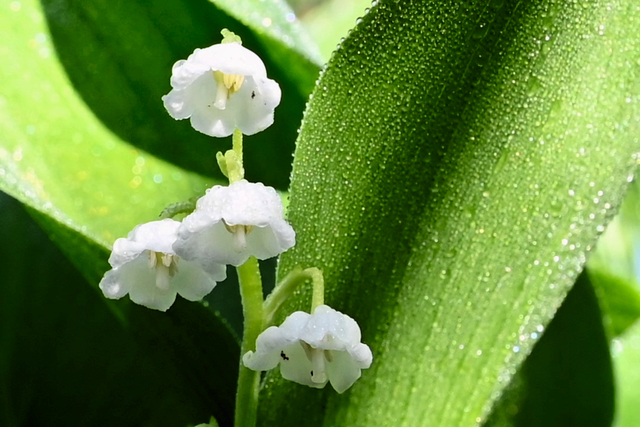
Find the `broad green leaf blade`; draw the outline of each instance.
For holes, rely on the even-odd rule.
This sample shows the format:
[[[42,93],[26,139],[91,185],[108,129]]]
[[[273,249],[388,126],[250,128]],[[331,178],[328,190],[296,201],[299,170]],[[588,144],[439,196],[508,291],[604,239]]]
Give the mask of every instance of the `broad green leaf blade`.
[[[622,278],[614,276],[607,272],[589,268],[588,273],[597,290],[603,306],[604,319],[613,338],[622,334],[635,322],[640,318],[640,296],[636,284]]]
[[[65,251],[94,287],[108,266],[106,262],[111,243],[118,237],[125,235],[138,223],[156,219],[161,210],[168,204],[201,194],[211,181],[160,160],[121,141],[104,127],[74,92],[62,66],[56,59],[39,5],[34,2],[7,2],[7,13],[0,14],[0,23],[13,36],[3,39],[0,56],[6,64],[0,73],[0,188],[34,209],[38,221]],[[231,420],[238,347],[233,337],[220,320],[197,304],[180,303],[162,318],[164,323],[148,326],[155,313],[131,307],[126,299],[110,305],[124,327],[135,328],[135,338],[143,348],[154,335],[155,353],[149,357],[190,389],[182,394],[203,403],[202,395],[206,395],[207,416],[214,412],[222,422]],[[165,360],[178,344],[191,352],[183,364]],[[104,305],[106,300],[96,294],[96,304]],[[190,384],[197,376],[198,386]],[[37,294],[30,297],[39,302]],[[222,342],[223,350],[217,347]]]
[[[206,420],[215,413],[222,425],[232,425],[236,365],[238,346],[220,324],[200,305],[180,301],[166,314],[118,303],[130,315],[123,324],[106,308],[102,295],[92,289],[26,214],[18,202],[0,192],[0,255],[5,262],[0,291],[0,426],[44,425],[49,426],[102,425],[133,426],[147,425],[180,427]]]
[[[39,5],[36,1],[6,3],[7,12],[0,14],[0,24],[11,36],[3,39],[0,58],[5,64],[0,73],[0,188],[26,204],[106,247],[118,237],[125,235],[138,223],[155,219],[167,204],[185,200],[204,191],[211,181],[166,163],[119,140],[103,126],[77,96],[55,55]]]
[[[634,1],[576,3],[564,1],[520,2],[516,1],[448,3],[380,1],[333,56],[312,97],[299,138],[294,167],[289,217],[298,234],[296,247],[281,258],[280,276],[296,266],[317,266],[325,272],[328,304],[354,317],[362,326],[363,340],[371,345],[375,362],[350,391],[340,396],[329,390],[322,392],[283,382],[277,372],[268,375],[261,403],[262,425],[297,425],[302,418],[310,425],[389,426],[468,426],[481,423],[535,342],[533,335],[544,329],[575,280],[605,223],[609,220],[635,170],[639,141],[640,45],[635,33],[640,23],[640,10]],[[286,309],[308,308],[310,292],[305,292]]]
[[[294,85],[306,101],[307,96],[312,90],[320,68],[326,61],[321,55],[318,47],[313,38],[309,36],[291,8],[285,1],[276,0],[209,0],[226,13],[248,27],[254,34],[259,44],[260,48],[265,50],[267,59],[273,62],[285,79]],[[298,120],[289,120],[294,124]]]
[[[637,366],[640,366],[640,323],[637,323],[626,331],[624,335],[614,340],[612,349],[616,382],[616,389],[617,393],[616,404],[616,414],[615,427],[634,427],[640,425],[640,371]]]
[[[230,139],[216,139],[194,131],[187,120],[175,121],[165,111],[160,98],[170,91],[171,66],[177,61],[186,58],[195,48],[208,46],[221,41],[220,29],[227,27],[241,36],[244,44],[265,60],[269,76],[279,82],[283,90],[283,99],[276,112],[275,125],[247,140],[247,146],[255,148],[247,152],[247,167],[252,177],[284,189],[288,183],[291,160],[286,154],[291,152],[306,99],[318,74],[319,66],[308,59],[305,51],[294,50],[275,39],[255,33],[224,12],[229,4],[215,6],[206,0],[167,0],[160,2],[140,0],[122,2],[67,0],[61,1],[43,0],[42,5],[55,50],[77,92],[96,115],[109,129],[125,141],[186,169],[206,175],[220,176],[215,160],[216,151],[229,149]],[[299,47],[302,43],[297,24],[278,26],[281,39],[292,38]],[[27,1],[17,13],[10,14],[4,19],[29,20]],[[258,6],[262,13],[272,12],[280,18],[283,7],[271,8]],[[12,59],[23,62],[23,55],[16,51]],[[247,21],[259,28],[263,25],[250,17]],[[248,4],[263,5],[258,1],[244,2]]]
[[[305,12],[301,19],[311,35],[318,44],[318,46],[324,58],[329,58],[331,54],[339,43],[341,39],[345,37],[353,26],[371,5],[371,0],[359,0],[346,2],[339,0],[328,0],[318,3],[312,7],[312,9]],[[331,31],[326,30],[330,27]]]
[[[612,366],[609,350],[609,341],[602,323],[602,315],[596,294],[587,274],[583,271],[541,338],[520,368],[484,426],[489,427],[509,426],[526,427],[582,426],[599,427],[609,427],[613,419],[614,407],[614,384]]]
[[[320,65],[322,61],[317,47],[299,23],[290,6],[285,2],[274,0],[259,1],[253,0],[209,0],[215,5],[251,29],[257,34],[266,36],[288,47],[293,51]]]
[[[639,249],[638,240],[640,236],[640,186],[636,179],[631,185],[620,208],[620,212],[609,225],[599,241],[595,252],[587,264],[589,274],[598,291],[598,295],[601,300],[605,317],[605,321],[609,327],[612,338],[620,335],[633,323],[640,317],[640,291],[637,278],[639,269],[638,258]]]

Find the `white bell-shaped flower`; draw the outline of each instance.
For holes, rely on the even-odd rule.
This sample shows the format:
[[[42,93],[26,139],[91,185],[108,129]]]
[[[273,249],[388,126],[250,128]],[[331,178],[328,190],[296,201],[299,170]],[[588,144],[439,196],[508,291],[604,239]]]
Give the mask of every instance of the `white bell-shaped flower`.
[[[172,91],[162,98],[166,109],[173,118],[178,120],[189,118],[193,127],[204,134],[216,137],[225,137],[231,135],[237,127],[245,135],[252,135],[265,129],[273,123],[274,110],[281,100],[281,90],[276,82],[267,78],[264,64],[258,56],[237,42],[214,45],[204,49],[196,49],[187,59],[176,62],[173,67],[171,81]]]
[[[220,263],[238,266],[244,264],[251,255],[259,259],[271,258],[291,248],[295,243],[295,231],[284,219],[282,202],[275,190],[260,183],[250,183],[245,180],[241,180],[226,186],[215,186],[207,190],[206,194],[197,201],[195,211],[184,219],[178,231],[178,238],[173,247],[176,253],[185,260],[198,261],[204,266],[210,263]]]
[[[373,358],[370,348],[361,342],[361,334],[359,326],[352,318],[325,305],[319,305],[312,314],[299,311],[293,313],[278,327],[273,326],[266,329],[257,339],[255,352],[249,351],[243,357],[243,364],[250,369],[260,371],[272,369],[279,365],[283,378],[311,387],[322,388],[329,382],[338,393],[344,393],[361,375],[361,369],[369,368]]]
[[[180,222],[170,219],[166,219],[138,225],[130,232],[127,238],[120,238],[115,241],[109,262],[113,268],[105,274],[99,285],[106,298],[119,299],[128,293],[133,302],[157,310],[166,311],[174,302],[177,294],[190,301],[200,300],[214,288],[216,283],[226,278],[226,265],[210,263],[205,269],[200,264],[180,259],[173,250],[172,246],[176,239]]]

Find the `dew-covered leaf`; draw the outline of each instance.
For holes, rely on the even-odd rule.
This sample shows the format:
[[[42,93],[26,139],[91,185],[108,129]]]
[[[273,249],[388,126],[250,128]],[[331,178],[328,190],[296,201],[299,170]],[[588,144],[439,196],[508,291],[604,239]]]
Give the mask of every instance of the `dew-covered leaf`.
[[[541,338],[535,345],[532,352],[521,366],[495,407],[484,427],[537,427],[574,426],[609,427],[613,419],[614,407],[614,383],[608,336],[602,323],[602,315],[596,293],[587,274],[583,271]]]
[[[76,94],[56,56],[39,3],[32,1],[5,3],[7,12],[0,14],[0,23],[12,36],[3,39],[0,57],[5,65],[0,70],[0,189],[47,216],[106,248],[118,237],[124,236],[138,223],[155,219],[167,204],[185,200],[204,191],[211,181],[160,160],[121,141],[103,126]]]
[[[635,169],[639,149],[640,41],[635,35],[640,22],[640,8],[634,1],[448,2],[397,2],[381,0],[335,53],[312,96],[299,137],[294,166],[289,217],[298,234],[296,249],[284,254],[278,267],[281,276],[296,266],[321,268],[325,274],[328,304],[361,322],[364,342],[371,344],[375,361],[348,393],[338,395],[329,389],[322,392],[282,381],[276,371],[267,376],[260,407],[263,425],[297,425],[302,418],[309,425],[389,426],[468,426],[481,423],[534,344],[533,334],[544,330],[583,267],[587,255],[617,207]],[[308,308],[310,292],[306,290],[285,309]]]
[[[371,0],[354,0],[347,2],[340,0],[327,0],[314,5],[312,10],[305,12],[301,19],[312,36],[317,43],[323,57],[328,59],[342,38],[346,37],[349,31],[357,21],[371,5]],[[326,30],[330,25],[331,31]]]

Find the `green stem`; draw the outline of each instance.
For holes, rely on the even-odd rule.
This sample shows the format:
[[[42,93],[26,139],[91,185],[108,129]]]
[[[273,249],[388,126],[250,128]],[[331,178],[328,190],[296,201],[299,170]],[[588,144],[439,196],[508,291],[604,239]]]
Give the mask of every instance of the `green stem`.
[[[317,307],[324,304],[324,281],[322,273],[319,269],[315,268],[310,268],[304,271],[310,271],[310,276],[312,280],[313,286],[312,302],[311,307],[310,313],[313,313]]]
[[[241,356],[250,351],[255,351],[256,339],[263,329],[263,295],[261,278],[257,258],[251,257],[246,263],[237,268],[244,315],[244,330],[241,351]],[[235,427],[252,427],[256,425],[260,372],[248,369],[240,362],[235,412]]]
[[[195,210],[197,198],[195,197],[187,201],[174,203],[164,208],[160,215],[160,219],[172,218],[179,214],[190,214]]]
[[[300,267],[296,267],[277,285],[267,297],[263,305],[264,309],[263,310],[265,318],[265,327],[271,326],[273,323],[273,318],[277,310],[299,285],[305,281],[308,277],[304,275],[302,270]]]
[[[237,159],[241,168],[243,163],[243,134],[239,129],[235,129],[232,138],[232,150],[236,153]]]
[[[286,276],[275,288],[267,298],[264,303],[265,328],[272,325],[275,314],[279,308],[284,302],[294,291],[300,285],[311,279],[313,284],[312,311],[318,306],[323,304],[324,298],[324,282],[322,273],[319,269],[314,267],[302,270],[298,266]]]
[[[243,156],[243,135],[240,130],[236,129],[233,134],[232,141],[232,149],[225,152],[225,154],[217,153],[217,160],[221,170],[229,179],[230,184],[238,181],[244,179]]]

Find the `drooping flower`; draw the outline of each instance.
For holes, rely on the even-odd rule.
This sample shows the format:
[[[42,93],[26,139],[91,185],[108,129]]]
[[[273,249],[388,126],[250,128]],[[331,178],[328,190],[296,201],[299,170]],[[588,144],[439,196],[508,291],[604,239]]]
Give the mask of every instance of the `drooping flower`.
[[[237,127],[245,135],[252,135],[265,129],[273,123],[274,110],[281,100],[281,90],[276,82],[267,78],[264,63],[256,54],[245,48],[238,42],[224,42],[202,49],[196,49],[187,59],[176,62],[173,67],[171,81],[172,91],[162,98],[166,109],[173,118],[178,120],[189,118],[193,127],[204,134],[216,137],[225,137],[232,134]]]
[[[178,294],[190,301],[200,300],[214,288],[216,283],[226,278],[226,269],[224,265],[211,263],[205,268],[196,263],[180,259],[173,250],[172,246],[176,239],[180,222],[170,219],[166,219],[138,225],[130,232],[127,238],[120,238],[115,241],[109,262],[113,268],[105,274],[99,285],[106,298],[119,299],[128,293],[133,302],[154,309],[165,311],[172,305]]]
[[[283,378],[311,387],[322,388],[329,382],[338,393],[345,392],[361,375],[361,369],[369,368],[372,362],[372,354],[370,348],[361,342],[361,334],[359,326],[352,318],[325,305],[319,305],[312,314],[299,311],[292,313],[279,327],[273,326],[266,329],[258,338],[256,344],[256,352],[249,351],[243,357],[243,364],[250,369],[260,371],[272,369],[279,365]]]
[[[184,219],[178,231],[178,238],[173,246],[176,253],[185,260],[197,261],[204,266],[211,262],[229,264],[236,266],[244,264],[251,255],[259,259],[271,258],[291,248],[295,243],[295,231],[284,219],[282,202],[275,190],[260,183],[250,183],[245,180],[241,180],[226,186],[215,186],[207,190],[206,194],[197,201],[195,211]]]

